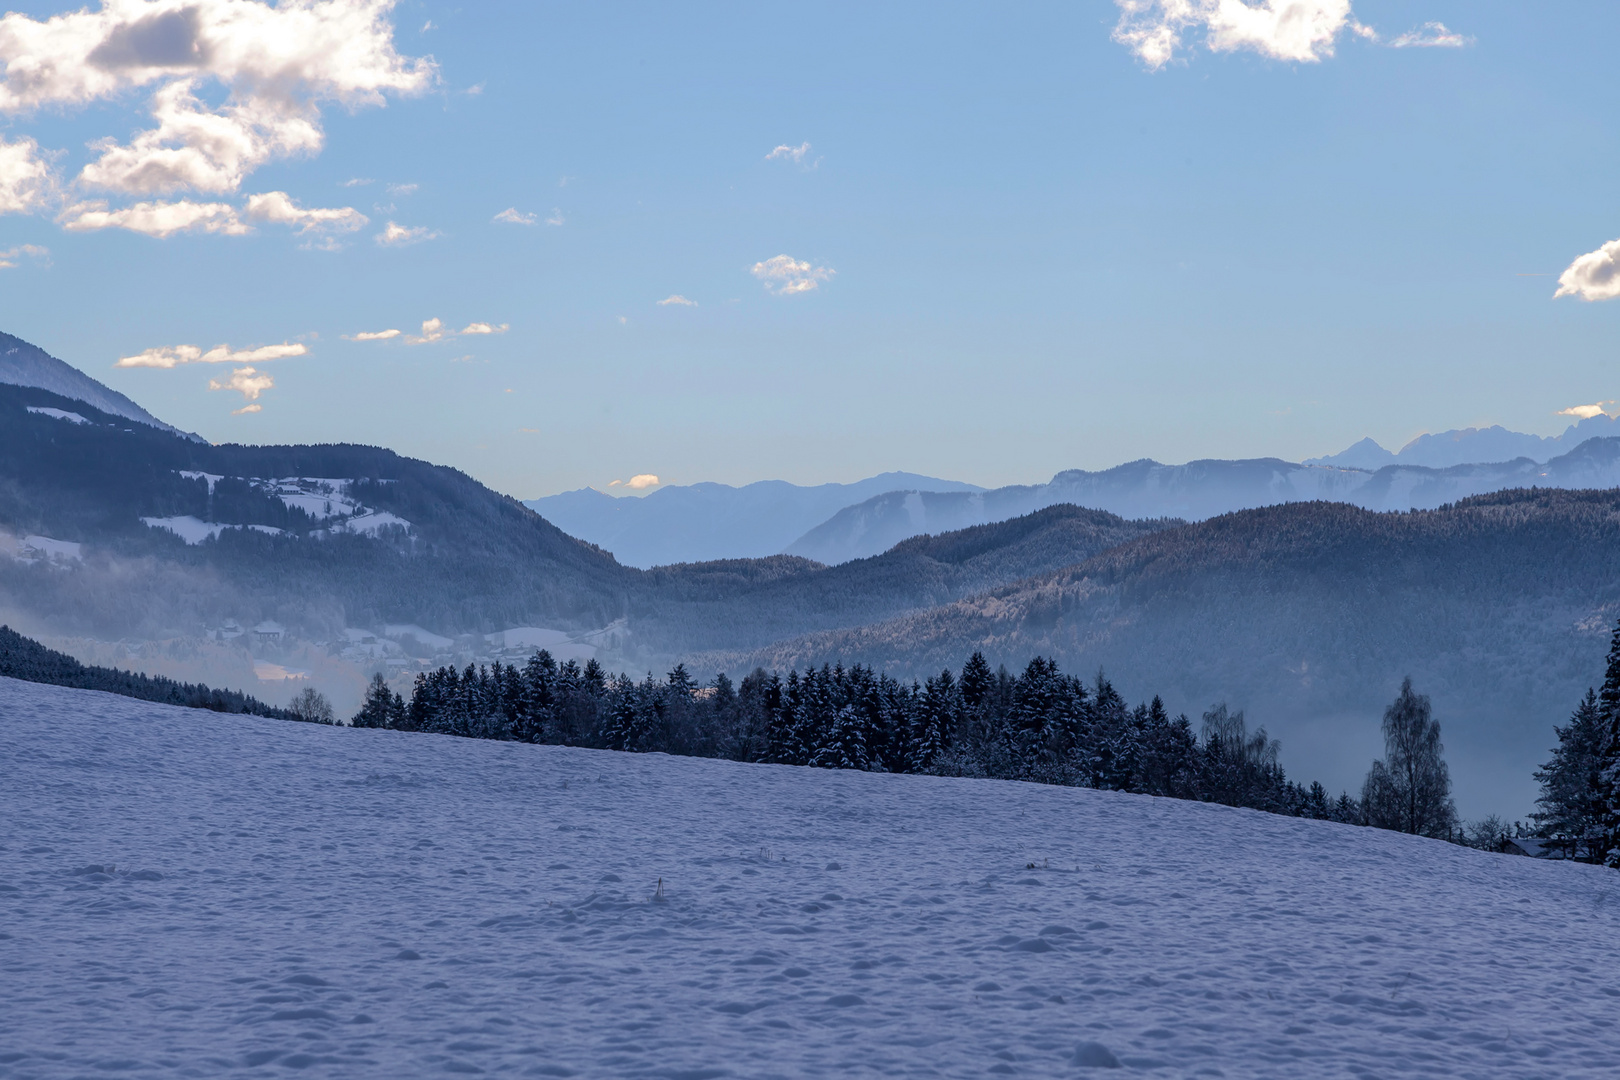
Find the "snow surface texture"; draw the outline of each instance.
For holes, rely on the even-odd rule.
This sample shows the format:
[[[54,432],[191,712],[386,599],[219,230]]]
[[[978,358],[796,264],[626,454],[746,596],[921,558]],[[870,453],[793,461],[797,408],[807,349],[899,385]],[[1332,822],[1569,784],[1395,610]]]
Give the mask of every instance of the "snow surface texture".
[[[1612,870],[1486,854],[1390,833],[1146,797],[1000,782],[850,773],[475,741],[221,716],[0,679],[0,988],[0,1077],[107,1075],[405,1077],[481,1072],[558,1077],[1074,1076],[1111,1075],[1262,1077],[1612,1077],[1620,1074],[1620,938]]]

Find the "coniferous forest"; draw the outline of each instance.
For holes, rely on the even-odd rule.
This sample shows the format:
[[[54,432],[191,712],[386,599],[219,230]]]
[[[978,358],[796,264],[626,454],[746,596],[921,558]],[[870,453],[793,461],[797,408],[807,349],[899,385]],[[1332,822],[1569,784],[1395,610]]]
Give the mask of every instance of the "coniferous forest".
[[[558,663],[542,650],[524,666],[447,667],[419,675],[408,701],[376,677],[354,726],[829,768],[1023,780],[1216,802],[1297,816],[1363,823],[1359,799],[1290,781],[1278,760],[1279,744],[1221,704],[1205,713],[1197,730],[1185,715],[1171,717],[1158,699],[1131,707],[1103,674],[1089,681],[1063,673],[1054,662],[1037,657],[1019,674],[993,669],[977,652],[957,671],[945,670],[923,682],[904,683],[860,665],[791,671],[785,677],[758,669],[737,684],[723,674],[699,686],[679,664],[664,679],[609,676],[595,661]]]

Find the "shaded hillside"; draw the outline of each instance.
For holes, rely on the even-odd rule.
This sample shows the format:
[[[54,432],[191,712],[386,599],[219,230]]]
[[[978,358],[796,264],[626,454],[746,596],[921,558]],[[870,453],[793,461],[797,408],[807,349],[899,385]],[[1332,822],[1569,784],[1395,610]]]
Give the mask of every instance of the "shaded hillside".
[[[0,332],[0,384],[38,388],[86,403],[103,412],[131,420],[173,434],[185,434],[157,419],[126,396],[113,390],[34,345],[12,335]],[[186,435],[194,441],[204,441],[194,435]]]
[[[1318,748],[1290,755],[1300,766],[1337,784],[1353,783],[1375,744],[1377,715],[1407,672],[1434,698],[1450,746],[1481,762],[1457,779],[1462,790],[1489,774],[1528,788],[1528,774],[1578,695],[1601,677],[1605,635],[1620,611],[1620,492],[1525,490],[1482,496],[1429,512],[1375,513],[1340,504],[1304,503],[1241,512],[1139,538],[1075,566],[931,610],[852,630],[810,636],[753,652],[712,655],[696,666],[731,670],[859,661],[896,674],[930,674],[977,648],[1012,667],[1042,653],[1079,672],[1104,668],[1127,695],[1147,686],[1164,693],[1172,710],[1198,711],[1221,699],[1252,710],[1252,719]]]
[[[1072,564],[1122,543],[1180,523],[1128,521],[1104,512],[1060,505],[1007,521],[940,535],[911,538],[884,554],[828,568],[793,556],[660,567],[645,573],[646,587],[632,604],[630,622],[634,647],[652,656],[680,656],[703,650],[755,648],[781,638],[886,619],[903,612],[930,608],[1003,584]]]
[[[397,620],[487,630],[539,621],[561,626],[599,626],[621,615],[632,575],[603,551],[566,535],[514,500],[493,492],[457,471],[364,446],[211,446],[123,420],[42,390],[0,385],[0,530],[81,545],[72,557],[25,562],[0,559],[0,596],[19,609],[44,613],[59,632],[109,637],[193,633],[218,618],[275,618],[310,636],[335,634],[344,627]]]

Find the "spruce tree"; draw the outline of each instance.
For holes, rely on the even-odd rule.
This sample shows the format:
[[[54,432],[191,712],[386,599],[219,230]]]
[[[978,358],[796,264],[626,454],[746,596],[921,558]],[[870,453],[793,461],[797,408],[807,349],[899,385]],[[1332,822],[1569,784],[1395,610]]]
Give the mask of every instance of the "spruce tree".
[[[1604,719],[1595,691],[1590,690],[1577,706],[1567,725],[1554,729],[1559,741],[1551,759],[1534,774],[1543,789],[1537,801],[1538,811],[1531,815],[1541,836],[1561,842],[1570,857],[1600,862],[1605,852],[1597,849],[1593,838],[1601,832],[1606,808],[1603,798],[1602,752],[1605,739]]]
[[[1593,839],[1607,865],[1620,868],[1620,621],[1616,622],[1607,659],[1604,683],[1598,696],[1599,726],[1602,732],[1595,766],[1598,777],[1599,818]]]
[[[390,690],[382,674],[378,671],[373,677],[368,687],[362,708],[351,721],[352,726],[358,727],[381,728],[388,727],[392,709],[394,696]]]

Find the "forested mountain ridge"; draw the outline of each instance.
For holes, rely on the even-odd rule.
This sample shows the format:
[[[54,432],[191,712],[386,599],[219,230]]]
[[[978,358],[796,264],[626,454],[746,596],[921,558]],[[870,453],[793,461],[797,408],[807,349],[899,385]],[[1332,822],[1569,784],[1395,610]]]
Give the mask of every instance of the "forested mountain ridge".
[[[1173,521],[1127,521],[1107,512],[1059,505],[1010,520],[935,536],[914,537],[882,554],[829,568],[792,556],[661,567],[645,572],[646,588],[631,605],[630,624],[638,645],[656,657],[677,658],[704,650],[753,648],[810,631],[856,626],[931,607],[1075,563],[1122,543],[1181,523]]]
[[[1620,610],[1620,491],[1517,490],[1476,497],[1434,510],[1382,514],[1334,503],[1297,503],[1244,511],[1143,536],[1073,566],[930,610],[857,629],[812,635],[752,652],[719,653],[693,660],[694,670],[804,667],[825,662],[862,663],[906,677],[931,674],[974,649],[1015,668],[1034,655],[1050,656],[1071,671],[1105,670],[1121,687],[1153,686],[1172,710],[1194,713],[1220,700],[1245,709],[1289,742],[1314,744],[1297,758],[1314,774],[1341,785],[1333,761],[1362,752],[1354,731],[1375,731],[1377,711],[1407,673],[1433,700],[1460,757],[1479,759],[1458,770],[1459,785],[1494,782],[1528,785],[1522,764],[1545,754],[1552,724],[1601,674],[1601,638]]]

